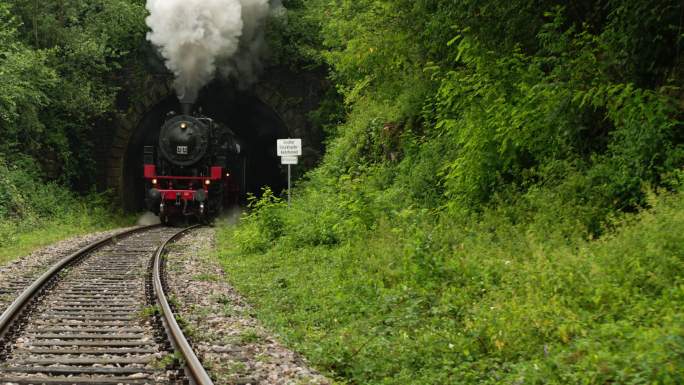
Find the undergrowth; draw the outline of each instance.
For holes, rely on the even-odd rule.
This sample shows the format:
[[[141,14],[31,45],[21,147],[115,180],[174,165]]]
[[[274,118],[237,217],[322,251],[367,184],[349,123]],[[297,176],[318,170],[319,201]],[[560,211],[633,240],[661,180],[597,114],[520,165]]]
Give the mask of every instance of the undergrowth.
[[[105,196],[97,194],[80,197],[71,192],[67,188],[51,182],[45,182],[37,172],[36,164],[25,157],[11,164],[0,158],[0,265],[17,257],[25,255],[38,248],[72,236],[132,224],[132,219],[115,213],[111,208]]]
[[[684,384],[684,280],[684,194],[684,139],[682,127],[683,73],[682,1],[630,0],[576,3],[533,1],[293,0],[280,40],[280,61],[324,63],[334,90],[313,117],[326,128],[326,149],[321,165],[296,184],[291,208],[267,189],[236,228],[221,231],[219,253],[233,284],[255,304],[260,316],[315,363],[344,384]]]
[[[244,218],[240,227],[220,231],[221,260],[237,288],[255,304],[260,317],[314,363],[344,383],[357,384],[657,384],[676,384],[684,382],[684,311],[684,195],[680,193],[649,197],[650,210],[613,219],[612,229],[597,241],[569,228],[554,212],[527,223],[513,223],[508,214],[492,207],[478,217],[460,218],[440,212],[408,207],[394,211],[384,211],[375,199],[362,205],[380,218],[374,223],[367,222],[351,202],[328,202],[312,190],[290,209],[273,196]]]

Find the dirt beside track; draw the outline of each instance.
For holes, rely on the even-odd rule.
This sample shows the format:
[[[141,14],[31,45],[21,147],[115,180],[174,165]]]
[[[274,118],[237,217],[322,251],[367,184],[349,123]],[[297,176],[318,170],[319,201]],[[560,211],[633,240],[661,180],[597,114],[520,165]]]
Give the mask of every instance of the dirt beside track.
[[[263,328],[253,316],[253,310],[228,283],[223,271],[213,258],[215,229],[204,228],[187,234],[174,246],[170,248],[166,270],[171,301],[176,304],[176,313],[180,315],[184,328],[198,356],[217,384],[272,384],[277,385],[302,384],[317,385],[333,383],[308,366],[304,359],[278,342],[276,337]]]

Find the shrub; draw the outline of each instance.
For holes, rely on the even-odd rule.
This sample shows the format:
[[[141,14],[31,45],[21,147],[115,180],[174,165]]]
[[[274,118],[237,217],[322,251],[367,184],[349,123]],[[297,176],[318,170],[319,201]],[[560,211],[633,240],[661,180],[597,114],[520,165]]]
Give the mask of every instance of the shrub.
[[[681,1],[614,1],[558,7],[557,2],[501,1],[313,1],[297,3],[297,20],[306,20],[307,29],[318,24],[321,33],[307,42],[307,54],[330,65],[330,77],[345,102],[346,119],[334,129],[322,164],[297,186],[291,208],[268,200],[235,229],[220,233],[220,256],[234,284],[256,304],[259,315],[309,358],[344,383],[383,384],[591,384],[624,383],[674,384],[684,381],[677,369],[683,366],[682,293],[683,198],[681,187],[684,146],[681,127],[681,21]],[[316,119],[336,122],[341,109],[323,108]],[[658,196],[648,192],[666,187]]]
[[[69,235],[126,224],[130,224],[130,218],[125,218],[114,211],[106,194],[92,193],[84,197],[79,197],[64,187],[52,182],[45,182],[37,173],[38,166],[29,158],[20,158],[10,163],[0,157],[0,246],[3,252],[0,256],[0,262],[5,262],[9,259],[29,252],[32,248],[56,241]]]
[[[229,246],[253,229],[250,224],[220,234],[221,258],[234,284],[256,304],[260,316],[319,366],[345,381],[370,384],[513,383],[547,383],[570,384],[643,381],[674,384],[681,381],[682,343],[681,313],[684,243],[684,195],[680,193],[650,199],[651,211],[617,220],[602,240],[586,240],[586,231],[568,231],[560,215],[552,222],[553,211],[566,208],[543,207],[538,215],[524,223],[512,223],[500,208],[488,209],[478,217],[456,218],[451,215],[407,208],[396,215],[388,215],[371,228],[360,227],[333,245],[303,244],[293,241],[319,225],[315,222],[299,223],[299,227],[285,226],[277,243],[258,250]],[[509,210],[527,211],[526,202]]]

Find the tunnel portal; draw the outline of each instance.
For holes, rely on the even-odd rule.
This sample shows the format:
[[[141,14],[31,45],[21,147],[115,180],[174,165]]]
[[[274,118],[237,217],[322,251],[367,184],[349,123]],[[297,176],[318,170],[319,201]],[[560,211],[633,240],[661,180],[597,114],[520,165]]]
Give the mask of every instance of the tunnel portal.
[[[279,159],[276,155],[276,139],[290,137],[288,129],[285,124],[275,111],[250,92],[237,90],[230,84],[215,82],[204,89],[194,107],[196,111],[229,127],[244,144],[243,154],[247,156],[246,183],[246,193],[259,194],[263,186],[271,186],[276,193],[286,187],[286,180],[281,168]],[[157,146],[160,129],[170,111],[180,112],[180,105],[175,95],[171,94],[147,111],[131,134],[125,154],[123,169],[123,207],[130,212],[143,210],[145,189],[143,175],[143,156],[144,146]]]

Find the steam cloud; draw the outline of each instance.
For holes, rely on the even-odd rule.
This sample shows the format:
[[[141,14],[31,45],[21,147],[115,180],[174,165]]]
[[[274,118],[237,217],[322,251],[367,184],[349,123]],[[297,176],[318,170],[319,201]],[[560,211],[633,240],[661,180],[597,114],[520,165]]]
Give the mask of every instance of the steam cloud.
[[[183,101],[194,102],[201,88],[210,82],[218,72],[222,76],[236,78],[241,85],[245,86],[254,82],[262,66],[260,60],[265,52],[264,27],[269,14],[282,15],[284,10],[280,0],[273,1],[265,0],[147,0],[146,7],[150,13],[145,22],[151,29],[146,38],[157,47],[165,60],[167,68],[175,74],[175,87],[178,97]]]
[[[142,226],[147,226],[154,225],[162,223],[161,222],[159,217],[153,213],[149,212],[146,212],[140,216],[137,222],[137,225]]]

